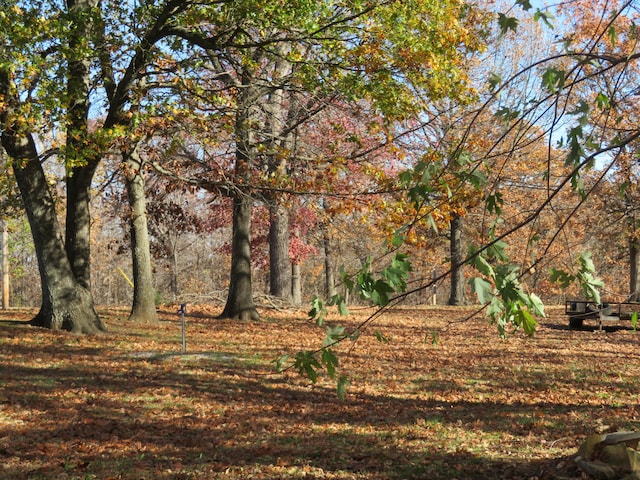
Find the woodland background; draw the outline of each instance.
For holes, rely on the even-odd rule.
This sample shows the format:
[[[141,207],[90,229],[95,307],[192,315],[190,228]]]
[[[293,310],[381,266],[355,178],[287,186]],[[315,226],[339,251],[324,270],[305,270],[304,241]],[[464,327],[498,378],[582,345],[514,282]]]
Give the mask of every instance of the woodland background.
[[[490,14],[477,22],[487,29],[474,33],[486,43],[461,64],[472,95],[463,101],[433,100],[414,118],[393,117],[370,104],[339,102],[325,105],[309,124],[296,133],[301,154],[315,157],[297,171],[290,168],[282,178],[268,165],[256,173],[251,233],[251,266],[255,298],[280,305],[308,303],[314,296],[329,297],[341,287],[339,271],[356,272],[371,259],[384,258],[393,235],[406,229],[402,251],[408,254],[413,265],[407,284],[417,292],[404,300],[411,304],[443,303],[459,304],[477,301],[467,280],[478,273],[464,266],[462,286],[452,286],[448,273],[457,254],[458,262],[499,234],[515,229],[507,238],[509,261],[518,266],[523,284],[551,305],[581,294],[578,287],[551,282],[551,268],[575,273],[578,255],[588,250],[606,287],[602,292],[609,300],[632,300],[637,287],[637,169],[633,144],[623,145],[617,154],[595,155],[576,173],[568,159],[574,150],[571,121],[586,125],[579,140],[588,145],[597,136],[615,135],[618,130],[601,118],[619,115],[616,123],[633,122],[633,111],[613,101],[616,94],[630,102],[635,65],[626,63],[619,72],[590,73],[596,83],[560,99],[566,86],[550,73],[561,71],[544,63],[573,42],[585,49],[616,52],[635,49],[635,35],[621,30],[634,22],[632,1],[617,9],[608,3],[582,12],[577,2],[532,10],[526,1],[514,5],[483,5],[487,12],[507,11],[494,24]],[[231,182],[233,178],[232,138],[224,131],[224,109],[217,109],[222,125],[205,128],[187,111],[198,108],[195,104],[174,104],[176,98],[160,98],[168,112],[162,121],[147,113],[142,150],[155,303],[223,303],[228,294],[232,243],[232,200],[221,187],[202,189],[202,154]],[[131,264],[130,210],[126,182],[126,165],[119,156],[108,152],[93,176],[91,212],[91,286],[97,305],[119,305],[133,302],[133,276]],[[16,195],[8,160],[4,201],[6,246],[5,282],[11,306],[39,306],[41,296],[37,261],[28,224]],[[284,191],[281,200],[288,213],[288,261],[282,273],[287,288],[276,288],[270,255],[271,191]],[[44,131],[38,133],[50,188],[58,202],[59,221],[64,226],[65,166],[53,159],[63,139]],[[426,166],[435,171],[434,182],[416,203],[416,177]],[[555,105],[562,103],[563,115],[518,108],[534,101],[537,109],[549,108],[540,98],[556,94]],[[569,177],[573,185],[541,208]],[[603,20],[607,11],[618,13],[617,23]],[[532,213],[536,220],[521,229],[515,228]],[[88,118],[88,130],[100,128],[98,119]],[[291,292],[291,276],[301,281],[297,292]],[[185,77],[181,89],[188,90],[194,80]],[[450,238],[462,236],[455,252]],[[213,127],[215,143],[204,139]],[[155,88],[165,89],[159,76]],[[298,176],[295,185],[284,177]],[[293,153],[280,146],[282,155]],[[13,12],[23,12],[17,2]]]
[[[345,314],[348,304],[433,303],[483,303],[502,334],[509,323],[531,334],[546,304],[581,295],[591,300],[635,300],[640,294],[637,211],[637,65],[636,4],[603,2],[583,9],[579,1],[539,6],[523,0],[513,3],[415,2],[223,2],[202,5],[185,0],[124,5],[75,0],[65,5],[45,0],[35,3],[11,2],[0,17],[5,48],[0,63],[0,120],[6,172],[2,177],[6,260],[4,266],[5,304],[41,307],[32,324],[86,334],[105,330],[94,305],[132,304],[131,321],[156,321],[158,304],[225,302],[221,317],[257,320],[256,298],[277,306],[313,302],[312,316],[321,324],[325,307],[335,305]]]
[[[0,326],[0,478],[334,478],[338,479],[473,478],[582,478],[572,458],[581,439],[592,432],[638,429],[637,323],[597,332],[568,328],[561,302],[577,295],[593,301],[640,299],[638,154],[640,92],[637,1],[489,2],[402,0],[219,0],[215,1],[9,0],[0,3],[0,111],[3,301],[4,311]],[[181,349],[180,303],[187,303],[187,346]]]

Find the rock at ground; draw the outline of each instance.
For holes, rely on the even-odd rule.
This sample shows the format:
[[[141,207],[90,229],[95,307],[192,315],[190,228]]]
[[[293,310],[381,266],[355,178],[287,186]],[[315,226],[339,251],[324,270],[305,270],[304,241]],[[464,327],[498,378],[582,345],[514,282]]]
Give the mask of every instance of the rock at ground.
[[[575,461],[582,470],[597,480],[640,480],[640,454],[637,449],[640,442],[640,432],[617,432],[609,434],[593,435],[587,437],[580,447]]]

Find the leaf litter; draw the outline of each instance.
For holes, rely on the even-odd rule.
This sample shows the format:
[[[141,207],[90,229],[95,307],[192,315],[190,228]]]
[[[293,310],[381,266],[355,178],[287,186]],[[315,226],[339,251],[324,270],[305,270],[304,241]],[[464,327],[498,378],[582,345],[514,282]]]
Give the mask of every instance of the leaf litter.
[[[241,322],[215,319],[216,309],[209,306],[190,306],[187,322],[187,352],[182,352],[180,319],[170,310],[162,311],[159,325],[129,324],[125,309],[109,309],[102,312],[110,330],[106,335],[83,337],[29,327],[23,321],[35,312],[19,310],[4,311],[0,329],[0,479],[349,479],[523,479],[582,478],[572,459],[582,438],[595,432],[640,429],[637,386],[640,382],[638,334],[627,327],[604,332],[568,329],[561,310],[553,310],[532,338],[516,332],[504,339],[480,316],[461,323],[471,309],[432,307],[403,308],[387,313],[355,342],[345,341],[337,347],[340,374],[349,376],[350,385],[345,401],[337,399],[334,382],[322,373],[315,385],[291,370],[278,374],[273,367],[273,359],[320,347],[324,333],[301,312],[265,310],[261,322]],[[361,311],[339,321],[348,327],[357,326],[371,311]]]

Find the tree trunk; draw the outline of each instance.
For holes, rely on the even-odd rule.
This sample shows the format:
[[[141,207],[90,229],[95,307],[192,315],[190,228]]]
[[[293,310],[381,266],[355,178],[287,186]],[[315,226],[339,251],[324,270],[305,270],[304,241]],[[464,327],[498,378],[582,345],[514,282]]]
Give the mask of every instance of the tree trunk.
[[[67,202],[65,236],[65,249],[76,280],[86,289],[91,289],[90,232],[91,221],[90,210],[90,190],[96,164],[73,168],[67,180]]]
[[[170,289],[172,296],[173,301],[177,302],[180,292],[179,288],[178,273],[178,259],[177,242],[177,238],[170,232],[168,233],[171,251],[170,260]]]
[[[1,242],[0,252],[2,259],[1,263],[2,281],[2,309],[8,309],[10,305],[10,286],[9,259],[8,236],[8,229],[6,219],[1,219]]]
[[[91,289],[90,240],[90,205],[91,185],[99,160],[95,145],[90,145],[88,129],[89,99],[91,84],[91,77],[90,73],[91,59],[84,46],[93,28],[91,10],[97,6],[98,0],[68,0],[67,4],[71,21],[71,27],[68,44],[70,55],[68,66],[67,97],[67,106],[65,160],[69,173],[67,177],[67,203],[65,233],[65,248],[76,280],[86,289]]]
[[[292,274],[291,275],[291,295],[293,304],[297,306],[301,305],[302,301],[301,275],[301,268],[299,263],[293,263],[291,267]]]
[[[252,205],[253,199],[247,195],[239,194],[234,198],[233,207],[233,225],[231,270],[229,290],[225,307],[219,318],[229,318],[243,320],[259,320],[259,315],[253,302],[251,276],[250,239]]]
[[[335,270],[333,264],[333,251],[326,224],[323,227],[323,245],[324,255],[325,277],[325,295],[330,298],[337,294],[335,282]]]
[[[463,265],[464,257],[462,238],[463,218],[455,213],[450,222],[450,246],[451,268],[451,287],[450,296],[448,302],[449,305],[465,305],[465,290]]]
[[[289,218],[288,211],[284,206],[280,205],[276,201],[271,203],[270,208],[269,252],[270,256],[270,294],[279,298],[288,299],[292,291],[291,282],[291,264],[289,254]]]
[[[640,245],[637,240],[631,238],[629,242],[629,264],[630,270],[629,301],[636,302],[640,301]]]
[[[125,158],[125,173],[129,203],[131,209],[130,228],[134,290],[132,307],[129,320],[136,322],[156,323],[158,319],[155,303],[155,289],[153,283],[153,277],[150,250],[150,244],[146,212],[145,183],[142,168],[142,162],[135,147]]]
[[[266,114],[266,123],[265,127],[269,137],[267,159],[267,165],[269,172],[276,179],[284,179],[287,175],[287,159],[293,149],[293,132],[283,133],[289,126],[297,121],[297,103],[293,95],[289,96],[287,91],[282,88],[274,88],[269,94],[264,106],[264,110]],[[272,192],[267,197],[270,214],[269,248],[270,262],[270,273],[269,282],[271,295],[286,300],[291,298],[292,289],[291,280],[291,265],[289,247],[289,211],[283,204],[286,200],[286,196],[280,193]],[[286,60],[289,47],[288,43],[282,41],[276,48],[278,55],[274,65],[273,74],[274,84],[278,84],[284,78],[291,74],[291,64]]]
[[[40,311],[32,321],[33,325],[54,329],[68,330],[77,333],[95,333],[106,330],[95,309],[91,292],[75,278],[63,244],[62,235],[57,219],[55,207],[44,172],[38,158],[35,143],[31,135],[20,135],[6,128],[2,135],[2,145],[12,159],[14,172],[31,228],[41,278],[42,294],[42,303]],[[3,77],[0,81],[0,94],[5,93],[4,88],[9,84]]]
[[[251,86],[253,80],[250,72],[244,71],[241,77],[242,87],[239,92],[238,103],[238,109],[236,113],[235,126],[236,149],[235,154],[235,178],[238,186],[232,194],[233,204],[232,235],[232,252],[229,290],[225,307],[219,317],[246,320],[256,320],[260,318],[253,300],[251,262],[251,220],[253,205],[253,199],[247,186],[251,185],[251,176],[256,154],[255,137],[255,129],[260,128],[259,107],[259,93],[256,88]]]

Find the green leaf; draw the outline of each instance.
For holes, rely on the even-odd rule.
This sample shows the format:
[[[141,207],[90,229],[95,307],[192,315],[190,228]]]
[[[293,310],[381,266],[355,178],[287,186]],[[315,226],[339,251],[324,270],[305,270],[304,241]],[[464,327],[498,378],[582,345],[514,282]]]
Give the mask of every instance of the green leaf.
[[[495,73],[491,73],[487,81],[490,93],[496,90],[498,86],[502,83],[502,78],[499,74]]]
[[[617,38],[617,32],[615,26],[611,25],[613,26],[610,26],[607,32],[610,41],[612,46],[614,47],[616,46]]]
[[[324,348],[322,351],[321,362],[326,369],[328,374],[331,378],[335,377],[337,366],[338,368],[338,359],[333,350],[329,348]]]
[[[378,330],[376,330],[375,329],[374,334],[376,338],[379,342],[387,344],[389,343],[389,339],[383,333]]]
[[[595,266],[591,257],[591,252],[585,250],[580,256],[578,260],[581,266],[581,270],[592,273],[595,272]]]
[[[318,376],[317,369],[323,367],[314,356],[314,352],[308,351],[301,351],[296,354],[294,366],[298,371],[301,375],[306,376],[314,383],[316,383]]]
[[[505,242],[500,240],[495,242],[490,246],[486,249],[487,257],[500,261],[504,261],[508,260],[508,256],[506,252],[508,246]]]
[[[429,215],[427,217],[427,224],[428,228],[432,229],[436,234],[439,233],[439,230],[435,220],[432,214],[430,212]]]
[[[554,28],[553,24],[551,20],[554,18],[553,15],[547,12],[537,9],[533,17],[535,21],[537,21],[542,20],[548,27],[552,29]]]
[[[496,192],[493,194],[488,196],[486,201],[487,211],[491,214],[501,215],[502,210],[502,206],[504,202],[503,200],[503,196],[500,192]]]
[[[397,248],[404,244],[406,238],[403,234],[402,236],[399,231],[395,231],[393,236],[391,240],[391,245],[393,248]]]
[[[530,293],[529,296],[530,305],[532,309],[534,314],[541,317],[546,317],[543,301],[534,293]]]
[[[507,122],[517,119],[520,115],[522,113],[518,110],[513,110],[507,107],[502,107],[496,111],[495,116],[498,117],[502,117],[506,123]]]
[[[610,102],[610,98],[606,95],[601,92],[597,94],[596,99],[596,103],[599,109],[605,109],[610,108],[611,104]]]
[[[537,322],[529,312],[521,308],[517,311],[517,320],[518,324],[522,327],[525,333],[530,336],[534,334],[537,324]]]
[[[469,280],[472,290],[476,295],[480,303],[484,305],[490,301],[492,297],[492,284],[483,278],[479,277],[476,277]]]
[[[345,300],[342,295],[338,294],[334,294],[326,305],[331,306],[337,306],[339,314],[344,316],[349,315],[349,311]]]
[[[467,179],[471,184],[475,188],[478,190],[487,183],[487,178],[483,173],[478,170],[474,170],[467,175]]]
[[[394,292],[394,289],[386,282],[378,279],[375,283],[371,292],[371,300],[374,305],[379,306],[384,306],[388,305],[390,297],[389,293],[390,294]]]
[[[634,331],[636,331],[638,322],[638,312],[636,311],[632,313],[631,319],[631,323]]]
[[[532,7],[532,6],[529,0],[516,0],[516,5],[518,5],[526,11],[530,10]]]
[[[491,301],[487,309],[487,315],[494,320],[500,316],[501,316],[504,310],[504,302],[498,297],[494,296]]]
[[[325,338],[323,342],[323,347],[329,346],[346,338],[346,330],[344,326],[339,325],[334,327],[328,326],[327,325]]]
[[[349,315],[349,310],[345,301],[342,297],[337,305],[339,314],[344,316]]]
[[[516,33],[519,21],[516,17],[507,17],[504,13],[499,13],[498,18],[498,22],[502,36],[510,30]]]
[[[284,369],[284,364],[288,362],[289,358],[289,356],[285,354],[271,362],[274,363],[274,367],[277,372],[282,372]]]
[[[326,312],[326,308],[324,302],[315,295],[311,303],[311,308],[308,314],[309,319],[314,320],[318,326],[322,326]]]
[[[493,278],[495,274],[494,270],[491,264],[488,263],[486,259],[482,256],[478,254],[473,261],[474,266],[479,272],[488,277]]]
[[[561,288],[565,289],[575,280],[575,276],[572,275],[562,270],[554,269],[556,268],[551,268],[551,277],[550,279],[552,283],[560,283]]]
[[[565,80],[565,72],[556,68],[553,67],[546,69],[542,76],[542,85],[548,90],[552,93],[556,93],[557,91],[563,88]]]

